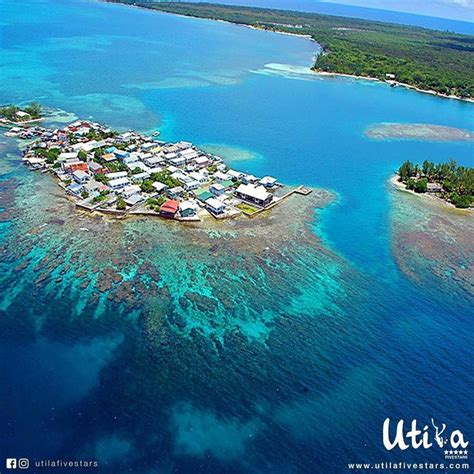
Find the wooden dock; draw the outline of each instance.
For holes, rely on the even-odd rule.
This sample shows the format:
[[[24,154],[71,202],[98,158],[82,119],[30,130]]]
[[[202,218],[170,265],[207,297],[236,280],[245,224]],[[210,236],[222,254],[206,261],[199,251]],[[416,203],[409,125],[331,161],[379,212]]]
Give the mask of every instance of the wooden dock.
[[[292,189],[282,196],[277,198],[271,204],[264,208],[260,208],[251,214],[246,212],[242,211],[246,216],[251,218],[265,211],[271,210],[274,207],[282,202],[289,197],[294,194],[299,194],[305,196],[309,195],[313,190],[302,185],[301,185],[296,188]]]

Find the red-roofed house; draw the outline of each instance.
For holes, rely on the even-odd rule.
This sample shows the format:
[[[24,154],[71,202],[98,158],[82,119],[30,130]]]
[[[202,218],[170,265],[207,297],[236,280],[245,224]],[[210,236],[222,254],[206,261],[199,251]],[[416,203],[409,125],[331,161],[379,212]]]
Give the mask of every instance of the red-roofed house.
[[[162,217],[169,218],[174,218],[178,210],[179,206],[179,201],[173,200],[167,200],[160,208],[160,214]]]
[[[70,163],[66,162],[63,162],[63,167],[64,171],[68,172],[73,173],[76,171],[80,171],[87,172],[89,171],[87,163],[83,162],[76,162],[78,161]]]
[[[87,163],[74,163],[69,166],[68,165],[68,170],[72,173],[79,171],[88,172],[88,167]]]

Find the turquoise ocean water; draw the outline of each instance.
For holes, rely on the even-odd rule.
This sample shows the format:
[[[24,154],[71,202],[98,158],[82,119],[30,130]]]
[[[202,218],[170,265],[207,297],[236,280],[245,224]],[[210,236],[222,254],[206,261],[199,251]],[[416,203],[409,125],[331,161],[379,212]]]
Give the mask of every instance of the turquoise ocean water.
[[[276,175],[281,182],[326,188],[334,194],[334,202],[312,216],[301,198],[281,207],[269,221],[256,226],[234,223],[212,229],[182,228],[155,221],[112,222],[76,213],[48,176],[31,173],[20,164],[16,143],[0,138],[0,289],[1,453],[3,457],[98,459],[101,472],[346,472],[349,461],[442,461],[440,451],[387,453],[381,444],[383,419],[439,419],[473,439],[472,293],[458,282],[456,270],[472,269],[472,245],[461,252],[456,234],[449,234],[450,243],[428,268],[424,256],[438,247],[422,232],[461,218],[426,213],[408,197],[392,191],[386,181],[404,159],[442,161],[452,157],[460,163],[473,166],[473,148],[470,142],[374,141],[364,135],[368,127],[381,122],[428,123],[473,130],[473,105],[365,81],[314,76],[307,71],[319,46],[304,39],[91,1],[29,0],[22,3],[0,0],[0,103],[38,101],[69,113],[58,121],[76,116],[105,122],[120,129],[160,130],[166,140],[185,139],[221,152],[233,167],[252,173]],[[401,250],[416,249],[421,240],[424,253],[409,259],[409,272],[400,262]],[[418,234],[401,245],[400,234],[419,230]]]

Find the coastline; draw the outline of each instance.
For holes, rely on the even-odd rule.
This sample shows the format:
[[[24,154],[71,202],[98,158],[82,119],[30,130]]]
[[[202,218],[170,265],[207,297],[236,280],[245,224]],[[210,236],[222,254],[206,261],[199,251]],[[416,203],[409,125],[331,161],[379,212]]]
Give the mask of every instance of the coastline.
[[[353,74],[334,72],[318,71],[314,62],[310,68],[312,72],[323,77],[338,76],[359,80],[376,81],[388,85],[395,84],[396,86],[431,95],[437,97],[447,99],[453,99],[469,103],[474,103],[474,98],[465,98],[453,95],[448,95],[439,93],[433,90],[423,89],[413,85],[396,81],[388,81],[380,79],[376,77],[368,76],[362,76]],[[145,10],[188,18],[207,20],[240,26],[259,31],[265,31],[290,36],[300,37],[315,43],[321,48],[321,54],[325,53],[324,49],[312,35],[295,33],[274,29],[266,28],[248,24],[219,19],[205,18],[193,15],[187,15],[163,11],[140,5],[128,4],[120,2],[111,2],[107,0],[97,0],[104,3],[113,3]],[[314,55],[317,59],[318,54]]]
[[[328,77],[328,76],[352,78],[352,79],[361,80],[373,81],[388,85],[394,84],[398,87],[401,87],[412,90],[412,91],[424,93],[433,96],[445,99],[453,99],[469,103],[474,103],[474,98],[464,98],[452,95],[441,94],[433,90],[422,89],[412,85],[396,81],[388,82],[375,77],[355,75],[343,73],[319,71],[312,66],[311,71],[319,75]]]
[[[392,187],[398,191],[404,192],[423,199],[429,199],[433,203],[446,210],[455,211],[463,215],[473,215],[474,211],[474,208],[464,209],[458,208],[451,203],[435,195],[428,193],[416,193],[415,191],[407,189],[405,185],[402,182],[398,181],[398,176],[399,175],[395,174],[389,178],[388,182]]]

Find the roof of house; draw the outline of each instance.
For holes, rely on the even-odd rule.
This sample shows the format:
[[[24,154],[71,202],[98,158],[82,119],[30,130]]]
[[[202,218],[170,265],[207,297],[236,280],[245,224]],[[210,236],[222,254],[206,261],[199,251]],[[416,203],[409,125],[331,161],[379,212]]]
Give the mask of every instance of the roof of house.
[[[95,171],[103,169],[103,166],[98,163],[94,162],[90,162],[88,167],[94,171]]]
[[[88,175],[85,171],[81,170],[76,170],[78,171],[74,171],[73,174],[76,178],[80,179],[87,178],[88,176]]]
[[[179,207],[179,201],[173,200],[169,200],[165,202],[164,202],[160,208],[160,212],[172,213],[176,213]]]
[[[242,184],[237,188],[236,193],[240,193],[258,200],[266,200],[270,195],[263,186],[255,186],[250,184],[244,185],[246,184]]]
[[[111,187],[119,186],[118,187],[127,185],[130,182],[128,177],[124,177],[122,178],[114,179],[108,182]]]
[[[204,202],[208,200],[208,199],[213,197],[213,196],[210,192],[206,191],[201,191],[203,192],[196,193],[196,194],[198,198],[199,199]]]
[[[169,188],[169,192],[175,194],[183,192],[185,190],[181,187],[183,186],[178,186],[174,187],[170,189]]]
[[[133,194],[139,192],[140,192],[141,189],[140,186],[136,185],[128,185],[124,187],[122,191],[124,193],[128,193]]]
[[[169,187],[165,184],[160,182],[153,182],[152,185],[155,189],[155,190],[160,191],[167,189]]]
[[[190,201],[184,201],[179,204],[179,208],[181,212],[187,210],[194,210],[196,209],[196,205],[194,202]]]
[[[65,165],[70,171],[74,173],[77,171],[82,171],[84,172],[88,170],[88,166],[86,163],[82,162],[80,163],[74,163],[69,165]]]
[[[229,175],[226,173],[224,173],[219,171],[215,173],[214,176],[217,179],[222,180],[224,181],[229,179]]]
[[[264,176],[260,181],[261,184],[264,185],[268,184],[271,185],[275,184],[277,180],[273,177],[269,176]]]
[[[218,183],[212,183],[209,188],[211,188],[217,191],[225,190],[225,188],[222,184]]]
[[[116,179],[125,177],[129,174],[125,171],[120,171],[118,172],[114,172],[105,174],[105,177],[108,179]]]
[[[115,161],[117,158],[115,154],[111,153],[106,153],[108,154],[104,154],[102,157],[103,160],[108,162],[111,161]]]
[[[132,206],[144,200],[144,198],[142,194],[136,193],[138,194],[134,194],[125,200],[126,204]]]
[[[225,188],[226,188],[230,187],[234,185],[234,182],[230,180],[225,180],[227,181],[222,181],[220,184]]]
[[[215,209],[219,209],[226,206],[225,205],[225,204],[217,199],[212,197],[206,200],[206,205],[208,205]]]

